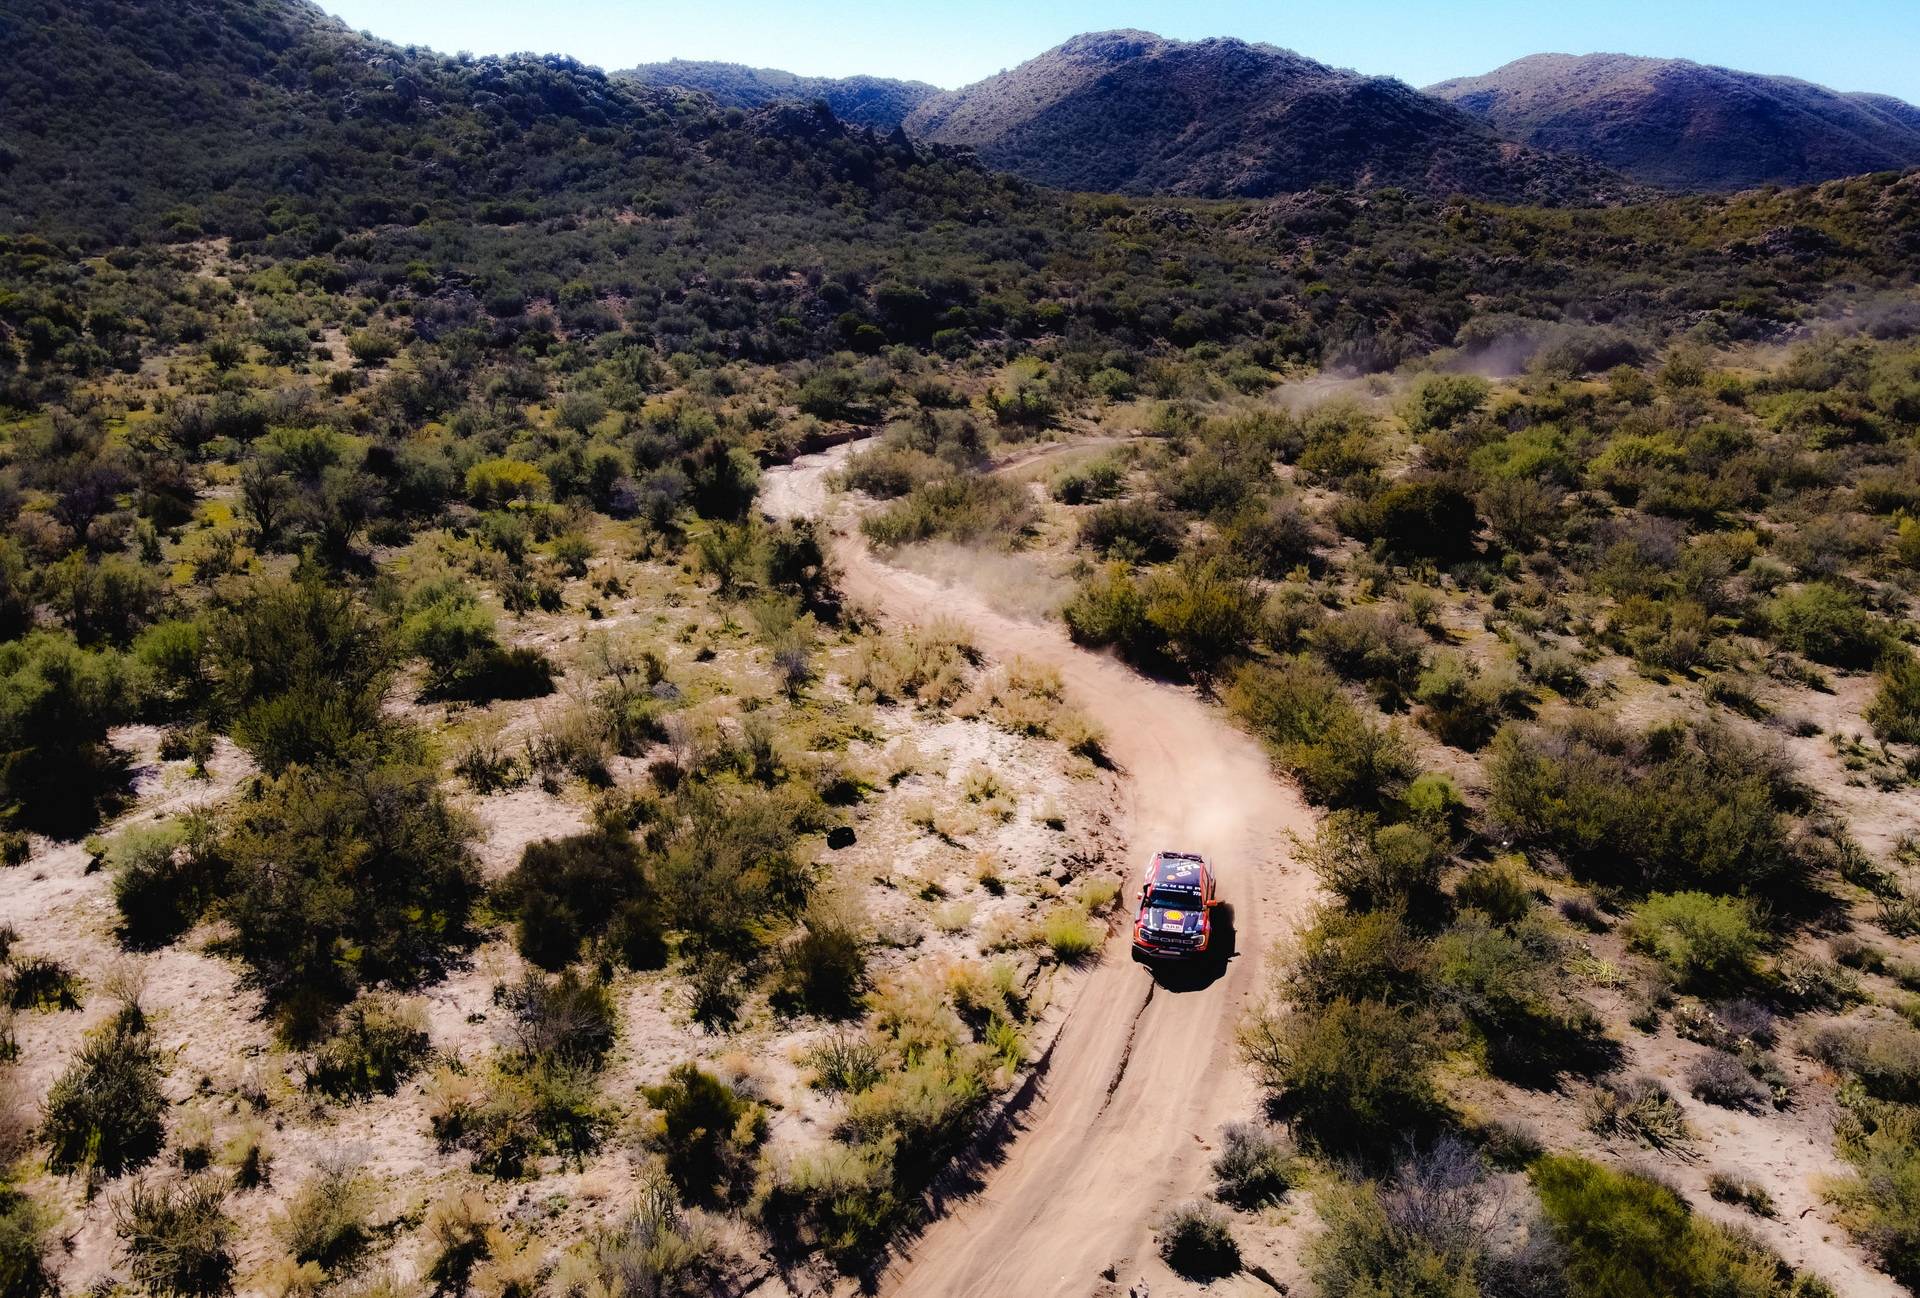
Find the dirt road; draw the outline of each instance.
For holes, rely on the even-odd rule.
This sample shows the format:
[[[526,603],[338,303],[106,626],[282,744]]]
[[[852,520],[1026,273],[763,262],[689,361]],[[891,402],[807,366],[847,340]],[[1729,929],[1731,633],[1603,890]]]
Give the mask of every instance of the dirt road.
[[[1125,813],[1133,872],[1131,898],[1150,854],[1161,847],[1201,850],[1215,861],[1236,930],[1235,954],[1221,977],[1206,984],[1157,979],[1130,960],[1124,930],[1111,941],[1060,1034],[1037,1101],[979,1193],[949,1205],[882,1280],[881,1292],[915,1298],[1082,1298],[1098,1293],[1121,1293],[1143,1276],[1159,1295],[1184,1291],[1152,1252],[1152,1226],[1164,1208],[1202,1192],[1219,1127],[1254,1113],[1257,1096],[1234,1056],[1233,1025],[1264,983],[1266,951],[1314,902],[1314,879],[1290,859],[1288,831],[1307,831],[1312,819],[1296,792],[1275,778],[1264,752],[1190,691],[1155,682],[1072,644],[1061,627],[1005,617],[981,592],[942,584],[883,564],[850,528],[837,531],[834,551],[847,597],[903,624],[951,618],[967,625],[980,649],[1002,661],[1020,657],[1057,668],[1074,702],[1101,722],[1131,798]],[[821,513],[829,500],[824,478],[852,447],[842,447],[769,472],[761,504],[774,517]]]

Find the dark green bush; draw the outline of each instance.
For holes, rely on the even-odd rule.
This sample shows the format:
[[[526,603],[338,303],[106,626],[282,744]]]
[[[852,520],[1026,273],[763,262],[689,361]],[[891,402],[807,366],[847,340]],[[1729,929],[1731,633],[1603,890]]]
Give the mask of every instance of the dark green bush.
[[[1312,842],[1301,844],[1299,856],[1351,910],[1361,911],[1400,906],[1429,899],[1437,890],[1438,880],[1447,858],[1446,845],[1416,825],[1406,823],[1381,826],[1373,816],[1349,810],[1335,811],[1323,819]]]
[[[1038,517],[1038,507],[1025,484],[990,475],[950,478],[923,484],[882,511],[868,516],[861,526],[873,543],[884,548],[937,539],[966,543],[990,543],[1004,548],[1012,545],[1028,532]]]
[[[1477,864],[1467,871],[1455,885],[1454,895],[1458,907],[1482,911],[1497,924],[1513,925],[1533,912],[1535,903],[1533,891],[1518,866],[1512,861],[1503,859],[1495,862]]]
[[[177,1183],[137,1179],[114,1205],[114,1221],[134,1277],[152,1293],[205,1298],[229,1292],[234,1261],[229,1243],[235,1226],[225,1210],[227,1187],[222,1179],[204,1174]]]
[[[428,1058],[431,1048],[424,1015],[417,1005],[381,995],[367,995],[344,1008],[332,1033],[316,1047],[309,1082],[321,1091],[336,1098],[361,1098],[377,1094],[390,1094]]]
[[[527,845],[516,868],[497,885],[494,898],[501,912],[515,918],[517,945],[523,956],[544,968],[557,971],[578,958],[583,943],[605,941],[610,951],[631,968],[659,968],[666,957],[660,905],[646,878],[638,847],[627,834],[601,830],[564,839],[544,840]]]
[[[1175,1272],[1192,1279],[1205,1280],[1231,1274],[1240,1269],[1240,1253],[1227,1219],[1218,1209],[1204,1203],[1190,1202],[1176,1207],[1156,1226],[1155,1237],[1160,1255]]]
[[[597,1068],[614,1043],[617,1020],[611,996],[604,983],[583,979],[570,969],[551,979],[529,970],[519,982],[496,987],[495,1000],[508,1011],[510,1040],[521,1062],[528,1067],[549,1062],[588,1069]]]
[[[1271,749],[1280,763],[1296,775],[1310,798],[1331,806],[1374,807],[1402,791],[1415,773],[1411,752],[1399,731],[1367,720],[1341,690],[1337,679],[1314,658],[1296,654],[1271,664],[1248,664],[1235,673],[1227,693],[1227,703]]]
[[[668,1175],[684,1194],[700,1203],[726,1202],[744,1187],[754,1152],[766,1134],[764,1110],[694,1064],[682,1064],[673,1070],[664,1084],[646,1088],[644,1094],[657,1113],[648,1139],[662,1155]]]
[[[1297,1130],[1325,1147],[1379,1151],[1430,1124],[1439,1101],[1428,1072],[1439,1051],[1432,1026],[1416,1012],[1371,1000],[1354,1001],[1341,996],[1321,1007],[1285,1011],[1271,1004],[1256,1010],[1242,1023],[1239,1035],[1241,1055],[1260,1083],[1297,1119]]]
[[[1179,552],[1186,528],[1177,517],[1144,500],[1125,500],[1097,506],[1080,521],[1079,542],[1107,558],[1115,558],[1135,563],[1155,563],[1167,561]]]
[[[810,910],[803,929],[782,948],[769,996],[776,1011],[789,1014],[811,1014],[834,1019],[847,1018],[857,1012],[866,982],[866,943],[856,923],[847,916],[817,904]]]
[[[1892,647],[1881,659],[1877,673],[1877,689],[1865,712],[1865,717],[1878,737],[1889,742],[1920,744],[1920,658],[1904,647]]]
[[[48,1166],[59,1173],[93,1170],[110,1177],[146,1164],[158,1153],[164,1140],[167,1102],[160,1088],[163,1074],[161,1052],[133,1011],[123,1011],[112,1022],[88,1036],[68,1069],[52,1085],[45,1100],[41,1137],[49,1147]]]
[[[382,765],[358,773],[292,768],[237,805],[218,849],[231,868],[229,887],[214,909],[234,926],[227,948],[245,962],[292,1037],[301,1038],[323,1026],[333,1006],[350,998],[356,987],[381,981],[411,984],[436,977],[455,948],[468,940],[467,919],[480,887],[478,868],[469,848],[474,828],[443,796],[431,771]]]
[[[0,643],[0,819],[20,827],[58,833],[74,833],[92,826],[99,800],[117,775],[106,740],[108,729],[131,716],[137,696],[135,683],[122,658],[110,650],[90,651],[79,648],[69,636],[38,630],[21,639]]]
[[[1855,1105],[1840,1130],[1836,1148],[1854,1168],[1850,1176],[1829,1182],[1823,1192],[1840,1208],[1840,1221],[1894,1279],[1911,1288],[1920,1283],[1920,1111],[1906,1105]]]
[[[51,1214],[42,1209],[27,1195],[10,1187],[0,1187],[0,1292],[11,1298],[39,1298],[56,1291],[47,1264],[50,1241]]]
[[[1559,728],[1509,727],[1495,740],[1489,765],[1489,812],[1529,842],[1558,853],[1581,877],[1644,890],[1692,886],[1732,891],[1763,886],[1792,864],[1787,838],[1798,797],[1785,773],[1764,755],[1725,731],[1664,729],[1633,737],[1592,716]]]
[[[173,940],[200,919],[222,886],[226,871],[214,845],[214,825],[209,817],[195,816],[186,820],[126,829],[109,843],[106,854],[115,904],[121,915],[121,938],[136,947],[154,947]]]

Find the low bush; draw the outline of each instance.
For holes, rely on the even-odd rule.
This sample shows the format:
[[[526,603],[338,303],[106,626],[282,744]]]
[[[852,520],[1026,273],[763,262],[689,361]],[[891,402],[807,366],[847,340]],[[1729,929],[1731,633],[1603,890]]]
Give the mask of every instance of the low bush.
[[[1247,1122],[1232,1122],[1223,1127],[1220,1134],[1219,1149],[1212,1166],[1217,1193],[1222,1200],[1243,1208],[1252,1209],[1278,1202],[1298,1179],[1299,1169],[1292,1153],[1285,1143],[1264,1126]]]
[[[52,1214],[43,1209],[29,1196],[9,1186],[0,1186],[0,1290],[13,1298],[38,1298],[56,1292],[48,1265],[53,1221]]]
[[[1077,904],[1063,903],[1052,908],[1041,921],[1040,936],[1053,955],[1063,963],[1076,964],[1098,952],[1107,936],[1105,927],[1089,917],[1084,908]]]
[[[1653,956],[1685,984],[1697,986],[1727,985],[1752,974],[1764,936],[1757,923],[1752,904],[1742,899],[1716,896],[1704,892],[1655,893],[1631,915],[1626,928],[1630,946]]]
[[[836,1094],[856,1094],[876,1084],[883,1078],[883,1053],[873,1041],[843,1033],[837,1033],[813,1049],[807,1056],[815,1087]]]
[[[378,993],[362,997],[344,1009],[331,1034],[316,1047],[309,1077],[312,1086],[334,1098],[363,1098],[377,1093],[390,1095],[432,1052],[424,1013],[418,1004]]]
[[[1920,744],[1920,658],[1903,646],[1889,650],[1882,658],[1877,670],[1877,688],[1863,715],[1878,737],[1889,742]]]
[[[1840,1129],[1836,1148],[1852,1166],[1853,1174],[1826,1182],[1821,1191],[1839,1208],[1839,1220],[1891,1276],[1910,1289],[1920,1287],[1920,1111],[1908,1106],[1883,1105],[1855,1105]]]
[[[1101,505],[1090,512],[1080,521],[1079,542],[1102,556],[1134,563],[1161,563],[1179,553],[1186,529],[1179,518],[1147,501],[1127,500]]]
[[[659,906],[645,873],[639,848],[628,834],[604,829],[567,838],[542,840],[527,845],[517,866],[494,889],[494,903],[501,913],[515,919],[516,946],[526,958],[548,970],[560,970],[579,957],[583,944],[605,942],[620,962],[632,968],[659,968],[665,963],[666,947]]]
[[[1362,911],[1426,901],[1437,892],[1438,879],[1447,859],[1446,845],[1422,828],[1409,823],[1382,825],[1370,814],[1343,809],[1324,817],[1312,841],[1298,843],[1297,854],[1333,893],[1339,896],[1350,909]]]
[[[1676,1192],[1641,1174],[1612,1170],[1573,1155],[1549,1155],[1536,1162],[1528,1173],[1549,1223],[1566,1256],[1566,1274],[1574,1298],[1610,1298],[1615,1295],[1714,1294],[1734,1298],[1800,1298],[1820,1290],[1805,1287],[1783,1263],[1754,1238],[1694,1216]]]
[[[587,1069],[596,1068],[613,1045],[617,1020],[611,996],[603,982],[582,978],[570,969],[551,979],[529,969],[519,981],[497,987],[493,996],[509,1015],[507,1033],[513,1052],[524,1067],[554,1064]]]
[[[220,1178],[205,1174],[173,1183],[137,1179],[114,1205],[113,1218],[132,1274],[150,1293],[180,1295],[184,1298],[207,1298],[228,1292],[234,1263],[230,1243],[234,1225],[224,1208],[228,1188]]]
[[[294,1194],[274,1223],[275,1236],[297,1262],[312,1262],[331,1273],[354,1263],[374,1239],[372,1216],[375,1185],[356,1163],[341,1157],[322,1158],[316,1169]]]
[[[1162,1258],[1175,1272],[1190,1279],[1205,1280],[1231,1274],[1240,1269],[1240,1253],[1227,1219],[1216,1208],[1201,1202],[1190,1202],[1175,1207],[1155,1228],[1156,1244]]]
[[[1759,1216],[1772,1217],[1775,1213],[1775,1203],[1770,1193],[1757,1181],[1748,1177],[1716,1170],[1707,1176],[1708,1193],[1717,1201],[1739,1206]]]
[[[864,532],[878,547],[889,548],[938,538],[964,544],[983,542],[1007,548],[1027,533],[1038,519],[1038,507],[1025,484],[990,475],[948,478],[920,485],[882,511],[868,516],[862,524]]]
[[[1489,765],[1489,812],[1525,841],[1557,853],[1582,877],[1637,889],[1709,888],[1731,892],[1762,886],[1792,865],[1789,833],[1798,796],[1784,767],[1724,730],[1663,728],[1634,737],[1595,716],[1587,716],[1561,728],[1507,726],[1495,740]]]
[[[1605,1136],[1623,1135],[1654,1149],[1671,1149],[1685,1147],[1693,1139],[1693,1131],[1682,1110],[1663,1084],[1653,1077],[1643,1075],[1621,1080],[1604,1082],[1593,1091],[1588,1100],[1587,1125],[1593,1131]]]
[[[1480,911],[1497,923],[1511,926],[1533,913],[1535,906],[1534,893],[1515,858],[1503,858],[1497,861],[1474,865],[1455,883],[1454,898],[1458,907]]]
[[[1384,1148],[1428,1124],[1439,1102],[1429,1074],[1439,1048],[1432,1026],[1415,1012],[1370,1000],[1355,1001],[1340,997],[1321,1007],[1285,1011],[1269,1001],[1244,1019],[1238,1034],[1241,1055],[1263,1087],[1298,1118],[1299,1130],[1326,1147]]]
[[[746,1188],[753,1156],[766,1134],[766,1115],[759,1105],[733,1091],[725,1082],[692,1064],[681,1064],[671,1071],[663,1084],[643,1089],[645,1097],[657,1112],[648,1131],[648,1143],[662,1155],[667,1174],[685,1196],[702,1203],[727,1203]]]
[[[1430,962],[1433,993],[1479,1040],[1490,1068],[1499,1075],[1522,1080],[1543,1080],[1575,1068],[1589,1069],[1612,1059],[1597,1014],[1569,990],[1560,973],[1566,958],[1560,941],[1542,924],[1524,922],[1508,929],[1495,925],[1481,912],[1469,911],[1433,941]]]
[[[1853,591],[1826,581],[1816,581],[1777,595],[1765,606],[1764,619],[1775,641],[1819,663],[1840,668],[1861,668],[1872,664],[1884,644],[1884,632]]]
[[[80,1008],[83,983],[66,965],[53,958],[15,954],[4,972],[0,974],[0,991],[7,1009],[18,1011],[71,1011]]]
[[[812,1015],[842,1020],[856,1013],[866,982],[866,942],[856,918],[841,908],[816,902],[808,911],[802,931],[781,949],[770,993],[771,1002],[779,1013]]]
[[[1226,694],[1228,705],[1264,740],[1278,761],[1299,779],[1308,797],[1335,807],[1374,807],[1403,791],[1416,772],[1411,751],[1400,731],[1365,718],[1341,690],[1337,679],[1313,657],[1297,655],[1271,663],[1248,664],[1235,673]]]
[[[105,859],[112,876],[112,893],[121,917],[121,937],[131,945],[144,948],[158,946],[176,938],[200,918],[217,895],[226,871],[213,846],[214,824],[209,817],[195,815],[182,820],[125,829],[108,844]]]
[[[562,1260],[555,1279],[562,1293],[615,1295],[619,1298],[677,1298],[713,1292],[726,1275],[728,1259],[718,1231],[701,1214],[685,1212],[676,1201],[671,1186],[655,1181],[642,1184],[636,1206],[614,1228],[593,1233],[586,1242]]]
[[[162,1055],[135,1010],[123,1010],[111,1023],[89,1035],[66,1071],[53,1083],[44,1102],[41,1137],[49,1147],[48,1166],[56,1172],[96,1171],[110,1177],[146,1164],[159,1152],[164,1140],[167,1102],[161,1090]]]
[[[1696,1059],[1687,1069],[1686,1082],[1688,1092],[1701,1101],[1732,1109],[1751,1110],[1769,1098],[1767,1090],[1753,1077],[1744,1064],[1731,1055],[1716,1051]]]
[[[1896,1022],[1848,1020],[1821,1025],[1807,1038],[1807,1052],[1829,1066],[1857,1078],[1867,1093],[1879,1099],[1908,1104],[1920,1104],[1920,1030]]]

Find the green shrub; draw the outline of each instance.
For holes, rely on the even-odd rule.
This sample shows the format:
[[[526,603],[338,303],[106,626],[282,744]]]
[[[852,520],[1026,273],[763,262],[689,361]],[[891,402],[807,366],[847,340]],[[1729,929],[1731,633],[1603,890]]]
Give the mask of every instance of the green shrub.
[[[430,771],[383,765],[356,773],[291,769],[237,805],[218,849],[231,866],[229,887],[214,909],[234,927],[226,948],[243,960],[293,1038],[303,1038],[322,1026],[333,1005],[346,1001],[357,986],[386,980],[405,985],[436,976],[454,949],[468,940],[466,921],[479,892],[479,870],[470,850],[474,825],[448,803]]]
[[[1061,612],[1075,643],[1096,647],[1112,646],[1126,659],[1139,663],[1151,663],[1165,652],[1165,634],[1149,619],[1147,593],[1125,563],[1115,562],[1104,565],[1085,578]]]
[[[341,1158],[325,1158],[296,1192],[274,1223],[275,1236],[297,1262],[313,1262],[330,1272],[352,1263],[373,1242],[372,1203],[375,1186],[356,1164]]]
[[[1343,809],[1324,817],[1312,842],[1299,844],[1299,856],[1330,890],[1342,898],[1350,909],[1362,911],[1396,906],[1433,896],[1447,858],[1446,845],[1415,825],[1403,823],[1381,826],[1372,815]]]
[[[52,958],[14,954],[6,971],[0,974],[0,993],[8,1010],[72,1011],[80,1008],[83,983],[66,965]]]
[[[0,1187],[0,1292],[12,1298],[40,1298],[56,1291],[47,1265],[53,1216],[27,1195],[10,1187]]]
[[[1454,896],[1458,907],[1481,911],[1495,922],[1504,925],[1515,924],[1533,912],[1535,905],[1534,893],[1515,858],[1503,858],[1494,862],[1477,864],[1468,870],[1455,885]]]
[[[312,1085],[334,1098],[363,1098],[377,1093],[390,1095],[432,1053],[425,1016],[418,1004],[382,995],[362,996],[343,1011],[331,1035],[316,1047],[309,1077]]]
[[[1627,1137],[1654,1149],[1667,1150],[1684,1149],[1695,1135],[1681,1108],[1663,1084],[1653,1077],[1643,1075],[1620,1080],[1603,1082],[1588,1099],[1587,1127],[1602,1135]]]
[[[1482,913],[1470,910],[1434,940],[1431,955],[1432,988],[1439,1001],[1461,1017],[1480,1040],[1490,1067],[1500,1075],[1522,1079],[1549,1077],[1576,1065],[1593,1064],[1610,1053],[1603,1045],[1600,1020],[1590,1007],[1568,991],[1560,972],[1565,959],[1560,943],[1543,924],[1522,922],[1510,928],[1497,927]]]
[[[1186,528],[1177,517],[1144,500],[1127,500],[1101,505],[1087,514],[1080,522],[1079,541],[1105,558],[1115,558],[1134,563],[1155,563],[1167,561],[1179,552]]]
[[[386,625],[345,590],[329,588],[317,575],[295,582],[261,583],[215,625],[209,636],[216,657],[219,709],[232,720],[232,737],[271,773],[277,774],[291,765],[336,765],[361,759],[383,742],[387,726],[381,706],[392,665],[392,648]]]
[[[113,898],[121,916],[121,937],[131,945],[152,948],[178,937],[205,913],[224,881],[225,869],[213,848],[213,824],[207,817],[196,816],[183,820],[129,827],[109,842],[104,858],[111,873]]]
[[[164,1140],[167,1102],[161,1090],[163,1057],[135,1011],[128,1009],[86,1038],[70,1066],[52,1085],[43,1104],[44,1120],[40,1136],[49,1147],[48,1166],[56,1172],[96,1171],[110,1177],[146,1164],[159,1152]]]
[[[477,462],[466,472],[465,483],[467,495],[481,509],[501,508],[514,504],[547,499],[551,489],[546,475],[538,466],[519,460],[503,458]]]
[[[789,1014],[810,1014],[840,1020],[855,1015],[866,983],[866,942],[855,919],[842,910],[817,903],[809,910],[803,930],[782,949],[769,998],[777,1011]]]
[[[545,969],[558,970],[579,957],[583,943],[605,941],[612,953],[631,968],[659,968],[665,963],[666,949],[659,904],[646,877],[638,847],[626,833],[600,830],[586,834],[531,843],[523,850],[520,862],[494,889],[494,902],[500,912],[516,920],[516,943],[522,955]]]
[[[1884,633],[1853,591],[1829,582],[1816,581],[1776,596],[1765,606],[1765,620],[1776,642],[1817,662],[1843,669],[1869,666],[1883,649]]]
[[[611,995],[603,983],[581,978],[570,969],[551,979],[529,969],[520,981],[495,988],[495,1000],[509,1013],[508,1037],[522,1066],[552,1064],[588,1069],[597,1068],[614,1043],[617,1019]]]
[[[667,1174],[683,1194],[700,1202],[726,1202],[742,1189],[750,1171],[752,1156],[766,1134],[766,1116],[760,1106],[741,1096],[717,1078],[691,1063],[677,1066],[662,1085],[645,1088],[644,1095],[657,1112],[649,1131],[649,1143],[662,1155]]]
[[[1721,985],[1744,978],[1753,971],[1764,936],[1757,923],[1751,902],[1699,892],[1655,893],[1629,918],[1627,930],[1630,946],[1655,957],[1685,983],[1704,986]]]
[[[1491,384],[1475,375],[1428,373],[1417,379],[1400,406],[1399,412],[1411,432],[1418,436],[1450,430],[1469,419],[1483,407],[1491,393]]]
[[[1877,689],[1864,714],[1877,736],[1889,742],[1920,744],[1920,658],[1903,647],[1890,648],[1881,659],[1877,675]]]
[[[541,697],[552,692],[552,666],[541,652],[526,648],[506,648],[499,645],[492,613],[457,579],[426,581],[409,595],[398,638],[406,652],[424,659],[427,665],[425,697],[483,702],[495,700]]]
[[[561,1263],[560,1277],[568,1282],[565,1292],[603,1294],[620,1298],[688,1298],[713,1291],[725,1279],[727,1258],[719,1235],[704,1217],[681,1210],[670,1187],[655,1180],[641,1185],[637,1206],[613,1229],[597,1231]]]
[[[226,1185],[221,1179],[205,1174],[177,1183],[150,1182],[144,1178],[135,1181],[114,1205],[113,1217],[134,1278],[152,1293],[204,1298],[226,1293],[230,1288],[234,1260],[229,1246],[234,1224],[225,1211]]]
[[[1237,563],[1212,558],[1180,562],[1150,574],[1143,585],[1146,618],[1157,634],[1189,667],[1207,669],[1252,647],[1261,623],[1264,597],[1256,586],[1241,575]]]
[[[1254,1209],[1276,1202],[1285,1196],[1300,1174],[1296,1161],[1287,1146],[1266,1127],[1249,1122],[1232,1122],[1223,1127],[1220,1134],[1220,1149],[1212,1165],[1218,1196],[1225,1201],[1243,1208]]]
[[[813,1084],[820,1089],[836,1094],[853,1094],[866,1090],[879,1082],[884,1075],[882,1051],[873,1041],[841,1033],[828,1038],[810,1052],[807,1058],[813,1073]]]
[[[1761,1184],[1750,1178],[1721,1171],[1713,1171],[1707,1178],[1709,1195],[1717,1201],[1737,1205],[1758,1216],[1771,1217],[1775,1215],[1776,1207],[1772,1196]]]
[[[1336,1148],[1350,1145],[1379,1149],[1428,1124],[1438,1103],[1428,1070],[1438,1054],[1432,1027],[1415,1012],[1374,1001],[1337,998],[1323,1006],[1286,1012],[1270,1002],[1249,1015],[1239,1030],[1240,1053],[1261,1084],[1298,1117],[1301,1130],[1323,1145]]]
[[[1839,1207],[1839,1220],[1891,1276],[1911,1289],[1920,1284],[1920,1111],[1902,1105],[1855,1106],[1849,1121],[1842,1123],[1836,1147],[1853,1167],[1852,1175],[1831,1180],[1822,1187],[1824,1195]]]
[[[841,480],[848,489],[862,492],[883,500],[892,500],[906,495],[921,486],[951,474],[951,466],[934,455],[913,448],[876,445],[848,458],[841,471]]]
[[[1314,658],[1297,655],[1270,663],[1247,664],[1235,672],[1226,696],[1229,705],[1271,749],[1279,761],[1299,779],[1309,798],[1332,806],[1367,807],[1397,795],[1416,773],[1411,752],[1399,731],[1366,719],[1341,691],[1338,680]]]
[[[1566,1252],[1566,1267],[1574,1298],[1613,1298],[1617,1295],[1713,1294],[1736,1298],[1790,1298],[1801,1293],[1790,1270],[1754,1239],[1693,1216],[1676,1192],[1642,1175],[1609,1169],[1573,1155],[1549,1155],[1535,1162],[1529,1174],[1552,1230]]]
[[[58,834],[82,832],[94,822],[98,800],[112,777],[113,760],[106,742],[108,729],[132,715],[137,687],[122,658],[110,650],[82,650],[69,636],[38,630],[20,639],[0,643],[0,822]]]
[[[1174,1271],[1189,1279],[1205,1280],[1234,1273],[1240,1269],[1240,1253],[1227,1219],[1215,1208],[1205,1203],[1189,1202],[1175,1208],[1156,1226],[1155,1237],[1160,1255]]]
[[[1106,928],[1090,918],[1081,906],[1074,904],[1060,904],[1048,911],[1041,923],[1041,938],[1057,959],[1064,963],[1073,964],[1086,959],[1098,951],[1105,942]]]
[[[1038,507],[1024,484],[988,474],[945,479],[921,485],[880,512],[867,516],[861,527],[877,547],[890,548],[938,538],[964,544],[985,542],[1008,548],[1029,531],[1038,517]]]
[[[1508,727],[1496,738],[1489,765],[1489,812],[1525,841],[1556,852],[1583,878],[1648,890],[1700,886],[1735,892],[1763,885],[1793,863],[1787,840],[1797,796],[1786,773],[1750,746],[1719,729],[1659,730],[1632,737],[1591,716],[1562,728]]]
[[[1425,997],[1430,977],[1431,947],[1408,929],[1404,910],[1397,907],[1358,913],[1337,905],[1320,909],[1313,924],[1299,934],[1280,987],[1292,1003],[1303,1008],[1323,1008],[1337,1000],[1372,1001],[1399,1005],[1415,1003]]]
[[[1493,1290],[1480,1287],[1481,1272],[1488,1269],[1484,1243],[1469,1223],[1479,1203],[1464,1192],[1469,1187],[1453,1184],[1434,1194],[1423,1194],[1419,1186],[1397,1185],[1386,1191],[1371,1182],[1345,1183],[1334,1181],[1315,1195],[1315,1207],[1323,1228],[1306,1246],[1305,1262],[1322,1298],[1370,1298],[1374,1295],[1417,1295],[1421,1298],[1464,1298]]]

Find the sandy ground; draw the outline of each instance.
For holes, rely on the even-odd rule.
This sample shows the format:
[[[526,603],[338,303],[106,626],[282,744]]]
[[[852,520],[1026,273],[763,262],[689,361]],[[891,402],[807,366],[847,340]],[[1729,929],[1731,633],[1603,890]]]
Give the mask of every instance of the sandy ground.
[[[1017,1147],[950,1202],[880,1283],[882,1293],[951,1297],[1119,1294],[1142,1279],[1163,1294],[1191,1288],[1165,1268],[1150,1245],[1153,1224],[1168,1206],[1204,1192],[1214,1138],[1222,1125],[1256,1110],[1256,1091],[1234,1056],[1233,1027],[1263,985],[1267,947],[1308,913],[1317,884],[1287,853],[1288,833],[1308,831],[1312,817],[1297,793],[1277,779],[1260,748],[1192,692],[1145,679],[1118,663],[1074,647],[1058,625],[1022,621],[1005,615],[970,588],[895,569],[875,558],[843,518],[836,530],[835,551],[848,597],[901,623],[960,620],[987,655],[1040,662],[1060,671],[1071,702],[1106,726],[1110,754],[1125,777],[1124,828],[1134,888],[1152,851],[1165,846],[1201,850],[1215,861],[1236,928],[1236,953],[1219,980],[1200,986],[1156,978],[1129,960],[1125,933],[1116,935],[1070,1011],[1036,1098],[1014,1136]],[[825,512],[826,476],[853,447],[842,447],[769,473],[762,506],[776,517]]]

